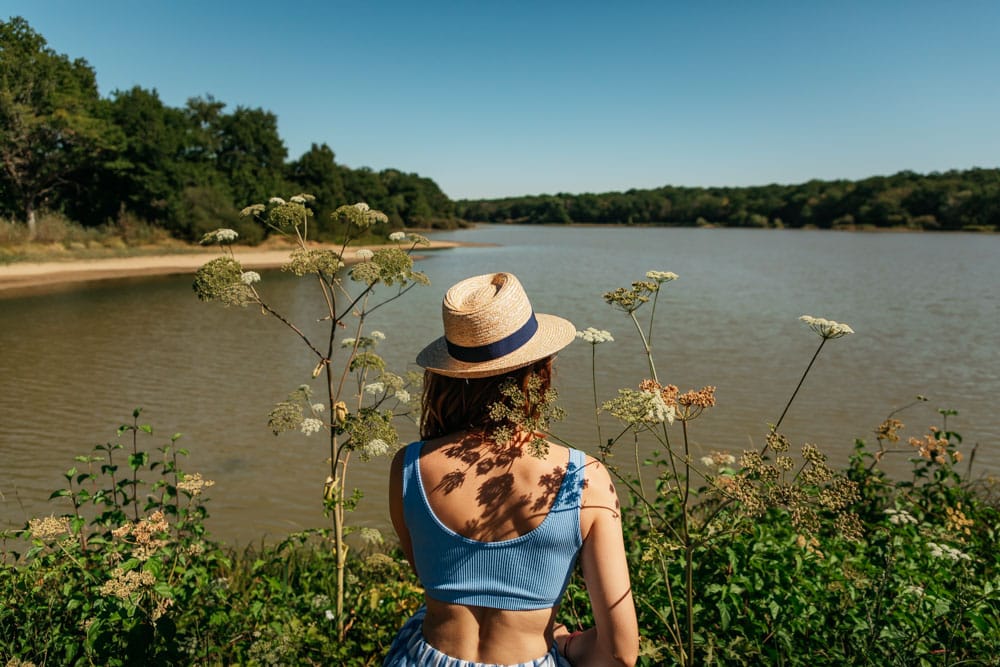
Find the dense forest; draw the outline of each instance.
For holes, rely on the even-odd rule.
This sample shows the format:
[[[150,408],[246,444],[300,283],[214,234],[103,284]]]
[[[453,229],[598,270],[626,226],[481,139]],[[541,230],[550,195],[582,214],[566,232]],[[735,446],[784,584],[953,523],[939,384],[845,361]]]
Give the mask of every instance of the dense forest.
[[[155,90],[138,87],[100,97],[94,71],[86,61],[57,53],[22,17],[0,21],[0,219],[23,221],[33,233],[38,211],[54,211],[87,227],[146,224],[161,228],[176,238],[197,240],[207,231],[223,225],[237,229],[250,243],[262,239],[264,231],[239,217],[238,210],[276,194],[313,193],[319,238],[335,238],[339,232],[328,213],[341,204],[364,201],[388,214],[391,223],[381,234],[404,226],[439,227],[471,222],[667,224],[821,228],[896,227],[933,230],[996,230],[1000,225],[1000,169],[974,169],[922,175],[908,171],[856,181],[809,181],[801,184],[746,187],[673,187],[594,194],[559,194],[454,202],[429,178],[393,169],[350,168],[337,163],[331,146],[318,143],[292,161],[277,129],[277,117],[267,110],[239,106],[232,110],[211,96],[190,98],[181,109],[165,105]]]
[[[182,109],[163,104],[156,91],[137,87],[100,97],[94,71],[86,61],[59,54],[21,17],[0,24],[0,217],[21,220],[33,227],[38,211],[56,211],[86,226],[125,224],[136,220],[157,225],[180,239],[199,239],[204,232],[222,226],[236,227],[246,240],[259,240],[262,229],[239,219],[238,211],[248,204],[262,202],[277,194],[313,193],[320,235],[336,236],[328,212],[347,202],[366,201],[390,217],[389,230],[403,226],[446,224],[454,220],[454,204],[431,179],[393,169],[376,172],[367,168],[352,169],[336,163],[334,151],[326,144],[315,144],[299,158],[289,161],[286,148],[277,130],[277,116],[263,109],[238,107],[228,112],[224,103],[209,96],[191,98]]]
[[[622,223],[626,224],[655,223],[675,225],[717,225],[750,227],[883,228],[905,228],[931,230],[969,230],[986,231],[1000,229],[1000,169],[974,169],[922,175],[907,171],[855,181],[810,181],[801,184],[711,188],[666,186],[661,188],[597,194],[561,194],[457,202],[457,216],[470,221],[493,222]]]

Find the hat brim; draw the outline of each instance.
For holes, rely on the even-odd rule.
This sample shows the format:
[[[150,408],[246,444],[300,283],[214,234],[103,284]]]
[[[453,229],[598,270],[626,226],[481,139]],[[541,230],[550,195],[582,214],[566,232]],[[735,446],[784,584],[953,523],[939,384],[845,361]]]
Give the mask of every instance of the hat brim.
[[[417,355],[416,363],[427,370],[446,376],[460,378],[477,378],[495,376],[524,367],[554,354],[574,340],[576,333],[574,325],[566,319],[553,315],[535,313],[539,326],[535,334],[529,341],[513,352],[489,361],[472,363],[459,361],[449,354],[445,337],[440,337],[427,346]]]

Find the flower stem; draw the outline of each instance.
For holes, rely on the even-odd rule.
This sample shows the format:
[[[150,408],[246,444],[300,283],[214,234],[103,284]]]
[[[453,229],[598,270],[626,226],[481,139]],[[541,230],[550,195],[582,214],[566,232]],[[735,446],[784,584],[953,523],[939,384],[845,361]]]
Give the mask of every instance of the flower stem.
[[[803,383],[811,369],[815,361],[827,340],[827,338],[822,338],[820,344],[806,368],[780,416],[772,430],[777,431]]]

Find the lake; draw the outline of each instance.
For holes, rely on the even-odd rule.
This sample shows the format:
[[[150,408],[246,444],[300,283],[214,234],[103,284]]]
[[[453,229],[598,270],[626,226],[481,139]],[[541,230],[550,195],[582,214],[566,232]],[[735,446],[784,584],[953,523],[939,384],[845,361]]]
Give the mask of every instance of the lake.
[[[874,441],[872,430],[891,412],[923,394],[930,400],[900,414],[910,437],[940,423],[938,407],[958,410],[947,425],[963,434],[966,455],[978,444],[972,476],[1000,472],[998,396],[1000,388],[1000,236],[964,234],[841,233],[816,231],[574,226],[484,226],[434,236],[477,245],[425,254],[418,266],[433,282],[376,312],[370,325],[388,335],[379,349],[397,372],[409,367],[422,345],[440,334],[440,301],[447,287],[468,275],[503,270],[519,276],[537,311],[561,314],[582,327],[611,330],[617,341],[597,347],[598,384],[602,399],[648,375],[631,322],[603,302],[602,293],[642,278],[650,268],[680,274],[660,295],[654,344],[659,378],[684,389],[716,385],[718,405],[689,426],[696,456],[718,450],[735,452],[761,444],[768,425],[776,420],[820,340],[797,318],[805,313],[848,323],[858,333],[827,343],[781,428],[795,443],[814,442],[838,465],[847,462],[855,437]],[[178,444],[192,451],[182,467],[212,480],[209,527],[215,537],[238,543],[278,538],[298,528],[326,525],[320,509],[327,454],[322,440],[297,434],[271,435],[266,422],[271,406],[309,378],[315,362],[294,335],[255,309],[230,309],[196,300],[189,275],[90,283],[52,293],[0,301],[0,528],[20,527],[28,517],[69,510],[69,506],[46,500],[76,456],[115,438],[115,430],[138,406],[155,431],[144,447],[162,446],[175,431],[184,433]],[[595,452],[590,346],[578,340],[558,356],[556,383],[569,417],[554,430],[587,451]],[[352,521],[388,529],[384,499],[388,458],[365,463],[353,462],[348,483],[367,494]],[[312,283],[267,271],[260,286],[266,297],[297,321],[314,322],[321,314]],[[906,475],[907,461],[902,455],[885,463],[896,475]],[[400,424],[404,440],[416,434],[412,424]]]

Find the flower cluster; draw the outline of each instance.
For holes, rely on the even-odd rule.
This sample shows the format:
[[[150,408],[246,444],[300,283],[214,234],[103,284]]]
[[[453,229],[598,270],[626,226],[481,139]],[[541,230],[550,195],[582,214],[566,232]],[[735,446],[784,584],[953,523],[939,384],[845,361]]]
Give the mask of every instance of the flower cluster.
[[[158,510],[148,517],[133,523],[126,523],[111,532],[113,536],[128,543],[133,547],[132,556],[139,561],[146,561],[160,549],[168,544],[166,540],[159,537],[169,530],[169,525],[162,510]]]
[[[307,274],[316,273],[332,276],[344,266],[341,256],[333,250],[317,249],[306,249],[298,248],[290,254],[290,261],[281,269],[300,277]]]
[[[884,512],[889,522],[894,525],[916,525],[919,521],[911,514],[905,510],[891,508],[887,508]]]
[[[69,521],[68,517],[56,517],[51,515],[40,519],[34,518],[29,520],[28,525],[28,530],[34,539],[45,541],[50,541],[68,535],[70,531]]]
[[[947,559],[956,562],[962,560],[971,560],[969,555],[955,548],[945,544],[940,544],[932,542],[927,542],[927,546],[932,556],[936,558]]]
[[[897,432],[903,428],[904,424],[898,419],[890,418],[881,423],[875,431],[877,440],[885,440],[891,443],[895,443],[899,441],[899,436]]]
[[[201,494],[204,489],[214,486],[215,482],[212,480],[207,480],[203,479],[201,473],[186,474],[183,479],[177,483],[178,490],[188,493],[192,496],[197,496]]]
[[[660,283],[655,281],[635,281],[630,288],[620,287],[603,295],[605,302],[629,314],[634,313],[637,309],[650,300],[651,295],[659,291]]]
[[[966,516],[962,509],[962,504],[959,502],[955,508],[949,507],[945,508],[946,515],[945,520],[945,525],[947,530],[967,536],[971,535],[971,531],[974,521]]]
[[[261,278],[260,274],[254,271],[246,271],[241,274],[240,278],[242,283],[249,286],[250,285],[260,282]]]
[[[205,301],[219,301],[226,305],[232,305],[245,306],[254,301],[255,297],[253,292],[243,278],[244,273],[239,262],[229,256],[221,256],[207,262],[196,272],[193,288],[200,300]]]
[[[226,228],[218,228],[203,235],[203,236],[200,242],[202,245],[213,243],[225,244],[234,242],[238,237],[238,233],[234,230]]]
[[[388,218],[384,213],[370,208],[368,203],[360,202],[353,205],[347,205],[341,206],[334,211],[333,217],[338,218],[347,222],[362,230],[367,229],[373,225],[379,223],[388,223]]]
[[[716,451],[706,456],[701,457],[700,461],[704,466],[717,468],[720,472],[725,469],[731,467],[736,461],[735,456],[729,453]]]
[[[120,566],[111,572],[112,577],[101,586],[100,591],[103,595],[111,595],[123,600],[128,600],[138,590],[143,587],[151,587],[157,581],[152,572],[135,570],[124,571]]]
[[[311,435],[320,431],[324,425],[322,420],[314,418],[304,418],[299,427],[300,431],[307,436]]]
[[[609,331],[605,330],[599,330],[589,326],[587,329],[576,332],[576,337],[585,341],[593,345],[597,345],[607,342],[613,342],[614,339]]]
[[[605,402],[601,408],[634,428],[647,427],[666,422],[672,424],[676,415],[675,405],[669,405],[664,399],[662,392],[656,389],[641,389],[637,390],[619,388],[617,397]]]
[[[838,338],[855,333],[849,325],[824,318],[819,318],[808,315],[802,315],[799,319],[808,325],[814,331],[824,339],[829,339]]]
[[[399,242],[405,240],[407,236],[405,232],[400,231],[396,231],[389,234],[388,239],[393,242]]]
[[[911,437],[908,441],[911,446],[918,450],[919,455],[923,458],[930,460],[942,465],[949,462],[949,455],[952,462],[959,462],[963,459],[960,452],[948,450],[949,443],[948,439],[940,436],[940,431],[937,427],[931,426],[927,435],[922,439]]]
[[[645,276],[648,280],[654,281],[658,283],[662,283],[677,280],[678,276],[676,273],[664,271],[651,270],[646,273]]]

